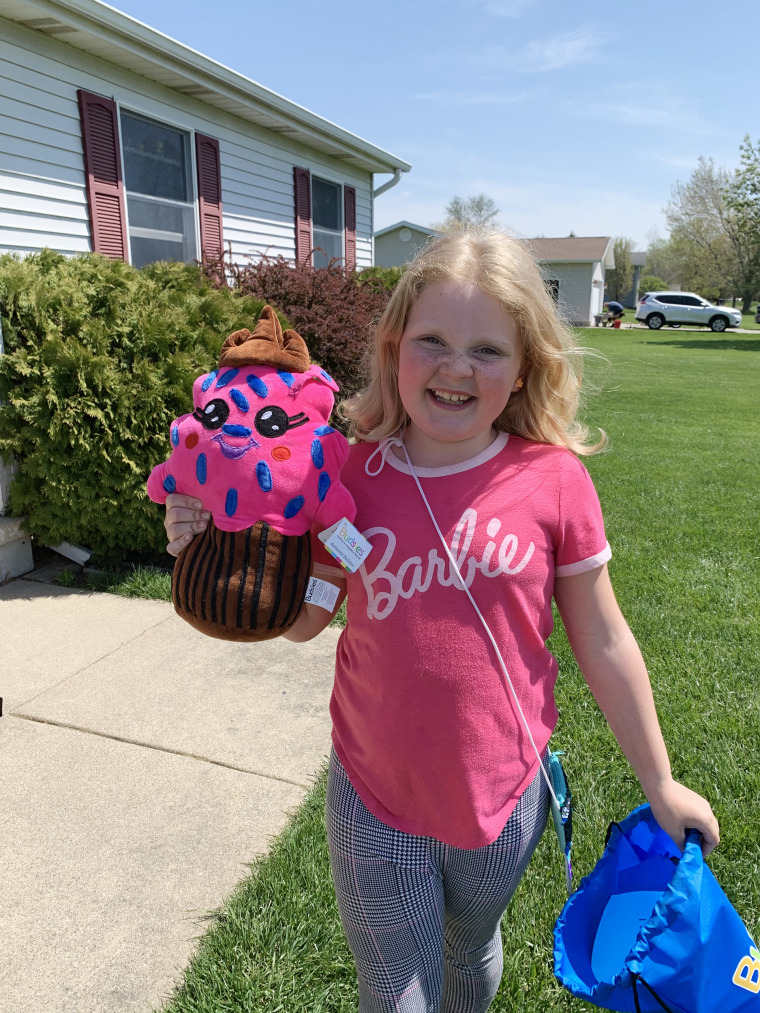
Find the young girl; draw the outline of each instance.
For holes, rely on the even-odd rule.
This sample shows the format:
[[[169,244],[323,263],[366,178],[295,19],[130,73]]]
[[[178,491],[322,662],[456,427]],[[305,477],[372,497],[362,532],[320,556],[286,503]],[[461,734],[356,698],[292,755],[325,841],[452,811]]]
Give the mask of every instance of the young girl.
[[[662,826],[681,847],[687,826],[700,829],[706,854],[718,843],[718,825],[707,801],[673,780],[642,656],[616,602],[606,568],[610,555],[595,489],[577,456],[597,451],[576,419],[580,383],[579,352],[557,315],[535,263],[521,244],[499,233],[444,234],[426,247],[404,273],[375,332],[367,388],[341,406],[356,439],[342,477],[358,504],[356,525],[374,548],[359,572],[346,576],[315,538],[315,575],[348,593],[348,622],[338,645],[332,702],[333,744],[328,783],[327,822],[331,864],[341,919],[357,964],[361,1013],[386,1011],[464,1013],[486,1011],[496,993],[502,972],[500,920],[546,824],[549,797],[525,725],[504,687],[500,664],[439,538],[415,479],[415,474],[465,583],[494,635],[538,751],[544,753],[557,718],[553,694],[558,665],[544,645],[552,629],[552,596],[583,674]],[[167,502],[168,551],[177,554],[207,522],[199,502],[175,494]],[[302,642],[319,634],[333,616],[308,604],[287,638]]]

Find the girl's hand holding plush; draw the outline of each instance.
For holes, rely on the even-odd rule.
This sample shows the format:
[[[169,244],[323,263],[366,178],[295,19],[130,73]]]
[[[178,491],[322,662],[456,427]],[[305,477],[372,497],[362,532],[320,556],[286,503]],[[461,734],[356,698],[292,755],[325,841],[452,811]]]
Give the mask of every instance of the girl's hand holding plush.
[[[167,552],[175,557],[180,555],[182,551],[191,541],[194,536],[207,530],[210,513],[204,509],[201,501],[191,496],[177,493],[167,495],[164,524],[168,539]]]

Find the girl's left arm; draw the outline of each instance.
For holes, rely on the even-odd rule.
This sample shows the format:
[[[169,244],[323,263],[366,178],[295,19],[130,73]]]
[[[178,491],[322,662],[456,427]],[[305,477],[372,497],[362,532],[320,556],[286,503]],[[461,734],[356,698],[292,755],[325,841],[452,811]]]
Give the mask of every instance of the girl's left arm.
[[[679,847],[683,849],[687,827],[701,831],[703,853],[708,854],[719,842],[719,828],[708,801],[673,779],[667,751],[660,728],[648,674],[639,647],[618,607],[606,565],[580,574],[556,578],[554,596],[572,649],[581,670],[617,741],[637,776],[657,821]]]

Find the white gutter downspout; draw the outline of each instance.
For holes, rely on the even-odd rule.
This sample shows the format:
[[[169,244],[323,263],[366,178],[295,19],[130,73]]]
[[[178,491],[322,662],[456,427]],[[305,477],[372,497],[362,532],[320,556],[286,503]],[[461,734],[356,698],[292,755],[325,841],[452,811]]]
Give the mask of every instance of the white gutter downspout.
[[[399,183],[404,170],[396,167],[393,177],[388,181],[373,191],[372,196],[373,200],[371,205],[372,211],[372,263],[375,259],[374,240],[374,199]]]
[[[393,178],[382,185],[373,191],[373,198],[377,197],[399,183],[404,170],[398,169],[395,169]]]

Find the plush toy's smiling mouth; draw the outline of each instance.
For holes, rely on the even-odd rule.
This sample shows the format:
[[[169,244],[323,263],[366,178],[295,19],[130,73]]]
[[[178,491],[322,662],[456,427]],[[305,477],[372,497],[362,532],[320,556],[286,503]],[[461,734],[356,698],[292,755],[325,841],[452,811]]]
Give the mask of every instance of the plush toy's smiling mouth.
[[[249,450],[261,446],[252,436],[247,439],[245,443],[239,444],[233,444],[227,441],[221,433],[212,437],[212,442],[217,443],[224,457],[231,460],[240,460]]]

